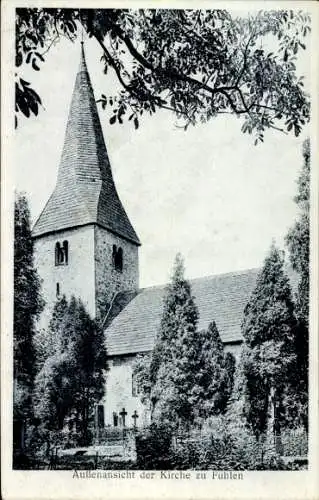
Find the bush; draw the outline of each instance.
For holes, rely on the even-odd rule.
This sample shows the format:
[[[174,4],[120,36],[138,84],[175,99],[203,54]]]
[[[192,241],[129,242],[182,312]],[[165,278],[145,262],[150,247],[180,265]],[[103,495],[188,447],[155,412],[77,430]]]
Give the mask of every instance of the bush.
[[[137,462],[137,468],[144,469],[192,469],[205,470],[209,469],[220,470],[298,470],[307,467],[306,460],[301,461],[293,458],[300,455],[306,456],[307,436],[302,430],[294,431],[284,431],[282,435],[283,447],[290,450],[292,459],[288,461],[276,454],[271,437],[264,434],[257,440],[251,429],[244,424],[242,420],[233,418],[229,415],[225,416],[211,417],[200,430],[194,429],[187,434],[179,435],[174,434],[169,426],[153,426],[140,432],[136,440]],[[301,454],[301,448],[305,453]]]
[[[137,465],[139,469],[166,469],[171,468],[170,463],[170,452],[172,437],[172,431],[169,425],[160,425],[152,424],[149,428],[141,430],[136,436],[136,443]]]
[[[282,433],[281,438],[285,456],[307,456],[308,452],[308,437],[307,433],[303,427],[299,427],[295,429],[285,429]]]

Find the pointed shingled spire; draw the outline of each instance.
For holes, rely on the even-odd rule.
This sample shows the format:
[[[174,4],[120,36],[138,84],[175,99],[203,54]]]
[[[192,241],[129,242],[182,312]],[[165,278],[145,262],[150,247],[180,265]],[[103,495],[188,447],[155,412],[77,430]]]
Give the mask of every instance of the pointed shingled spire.
[[[81,52],[80,63],[73,92],[56,186],[52,194],[33,228],[32,233],[34,237],[68,228],[72,228],[90,223],[95,223],[139,245],[140,242],[130,222],[117,193],[105,144],[89,75],[86,64],[83,43],[81,41]]]

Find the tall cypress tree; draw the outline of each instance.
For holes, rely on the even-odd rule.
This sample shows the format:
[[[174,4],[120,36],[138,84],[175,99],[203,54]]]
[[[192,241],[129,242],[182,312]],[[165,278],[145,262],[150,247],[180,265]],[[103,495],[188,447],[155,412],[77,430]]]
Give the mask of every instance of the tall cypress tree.
[[[242,359],[247,386],[246,391],[248,401],[247,416],[257,438],[266,430],[270,408],[274,414],[274,431],[279,432],[282,421],[282,400],[284,391],[289,379],[289,373],[295,362],[295,353],[294,342],[296,323],[294,312],[294,307],[288,278],[284,271],[284,260],[283,255],[273,244],[258,277],[256,286],[245,309],[243,322],[244,350]]]
[[[35,374],[35,353],[34,338],[36,326],[36,321],[43,308],[43,302],[40,292],[40,280],[34,266],[33,247],[30,224],[30,213],[26,196],[17,192],[15,200],[14,223],[14,313],[13,336],[14,388],[14,417],[15,421],[32,419],[32,412],[31,397]]]
[[[150,398],[153,409],[153,420],[161,422],[166,421],[173,425],[188,428],[211,415],[224,412],[232,389],[234,366],[234,359],[224,353],[224,348],[215,322],[210,324],[207,330],[197,332],[198,311],[191,293],[190,283],[184,278],[184,263],[179,253],[176,258],[172,279],[167,288],[164,304],[162,320],[150,362],[142,359],[137,363],[136,372],[140,377],[141,385],[144,389],[143,398]]]
[[[232,355],[224,352],[224,347],[215,322],[211,322],[207,330],[200,331],[200,349],[198,363],[198,372],[196,376],[197,385],[194,389],[198,391],[197,399],[198,415],[204,419],[212,415],[216,415],[225,412],[230,395],[232,391],[234,370],[235,368],[235,361]]]
[[[173,275],[171,281],[167,287],[161,323],[151,360],[150,369],[151,392],[150,397],[153,409],[153,417],[157,420],[166,420],[174,424],[188,425],[194,420],[194,395],[195,377],[198,367],[198,347],[200,338],[197,332],[198,311],[191,293],[190,283],[184,277],[184,265],[182,257],[178,254],[175,261]]]
[[[298,325],[296,333],[296,347],[297,359],[294,379],[292,380],[290,398],[291,407],[295,406],[294,417],[294,421],[301,421],[304,427],[308,428],[308,376],[309,354],[309,260],[310,238],[310,142],[308,138],[303,145],[303,165],[297,182],[298,190],[295,200],[299,209],[298,217],[286,236],[286,242],[289,250],[291,263],[293,268],[299,275],[298,289],[296,296],[296,313],[298,321]]]

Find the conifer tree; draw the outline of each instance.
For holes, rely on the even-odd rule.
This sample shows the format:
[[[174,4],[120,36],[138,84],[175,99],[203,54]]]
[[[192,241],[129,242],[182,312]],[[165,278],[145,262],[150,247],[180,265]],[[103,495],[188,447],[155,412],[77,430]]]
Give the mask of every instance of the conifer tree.
[[[35,374],[35,356],[34,337],[36,329],[36,321],[43,308],[43,302],[40,292],[40,280],[34,266],[33,245],[30,223],[30,213],[26,196],[17,192],[15,200],[14,225],[14,313],[13,336],[14,388],[14,403],[13,407],[14,419],[30,420],[32,413],[31,397]]]
[[[200,348],[198,364],[197,385],[200,390],[196,401],[198,409],[199,416],[203,418],[213,415],[224,413],[232,390],[235,362],[232,355],[224,352],[224,347],[215,322],[211,322],[207,330],[200,331]]]
[[[310,143],[308,138],[303,145],[303,166],[298,181],[298,191],[295,200],[299,208],[299,213],[296,221],[289,231],[286,237],[286,241],[290,254],[290,259],[293,269],[298,273],[299,277],[298,290],[296,296],[296,312],[298,323],[296,334],[296,346],[295,346],[297,357],[294,381],[292,379],[291,392],[286,395],[290,401],[290,407],[295,407],[293,422],[300,421],[306,429],[308,425],[308,375],[309,353],[309,259],[310,237]]]
[[[50,324],[49,331],[52,341],[47,343],[47,352],[48,356],[44,361],[36,379],[35,393],[34,397],[36,414],[43,427],[48,431],[61,431],[67,420],[74,422],[78,437],[78,444],[88,444],[90,437],[90,426],[92,422],[94,406],[102,397],[104,393],[104,373],[107,368],[106,353],[103,331],[95,321],[91,319],[82,302],[72,297],[69,303],[63,298],[56,303]]]
[[[184,277],[184,265],[182,257],[179,253],[176,257],[172,279],[167,288],[160,328],[153,352],[150,368],[150,381],[152,387],[150,397],[153,409],[153,418],[160,420],[165,420],[187,426],[194,420],[195,375],[198,368],[198,360],[199,336],[197,332],[198,311],[191,293],[190,283]]]
[[[136,361],[134,371],[138,383],[142,391],[142,402],[147,400],[151,402],[153,422],[167,422],[172,426],[187,429],[192,425],[199,424],[208,416],[224,412],[232,389],[234,366],[234,360],[231,355],[225,355],[223,345],[215,322],[210,324],[207,330],[197,332],[198,311],[191,293],[190,283],[184,278],[184,263],[179,253],[176,258],[172,279],[167,288],[161,324],[151,357],[143,355]]]
[[[282,254],[273,244],[257,280],[256,286],[244,311],[243,329],[244,345],[242,360],[246,383],[247,406],[246,411],[247,420],[251,425],[257,438],[266,430],[270,408],[273,412],[273,430],[279,434],[282,423],[282,400],[285,387],[289,381],[290,371],[295,362],[294,338],[296,323],[289,281],[284,271],[284,259]]]

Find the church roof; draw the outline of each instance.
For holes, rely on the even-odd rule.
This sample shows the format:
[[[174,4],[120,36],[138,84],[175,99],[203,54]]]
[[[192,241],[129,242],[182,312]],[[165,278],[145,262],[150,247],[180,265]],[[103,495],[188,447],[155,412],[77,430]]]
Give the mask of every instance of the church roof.
[[[252,269],[243,271],[211,276],[189,280],[191,285],[192,293],[199,311],[199,319],[198,326],[199,330],[207,328],[210,322],[215,321],[220,333],[221,338],[224,343],[240,342],[243,340],[241,330],[244,309],[255,286],[259,269]],[[113,320],[106,330],[106,343],[109,356],[138,353],[152,350],[157,332],[160,325],[166,286],[155,286],[142,289],[136,295]]]
[[[80,64],[75,83],[68,119],[63,149],[56,186],[52,194],[33,228],[33,236],[37,237],[44,234],[91,223],[95,223],[139,245],[140,241],[131,224],[120,200],[114,183],[110,164],[104,140],[93,91],[85,60],[84,51],[82,43]]]

